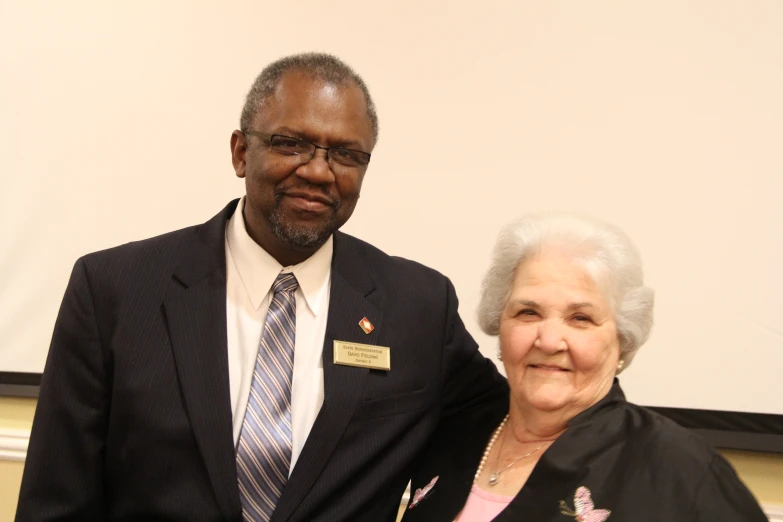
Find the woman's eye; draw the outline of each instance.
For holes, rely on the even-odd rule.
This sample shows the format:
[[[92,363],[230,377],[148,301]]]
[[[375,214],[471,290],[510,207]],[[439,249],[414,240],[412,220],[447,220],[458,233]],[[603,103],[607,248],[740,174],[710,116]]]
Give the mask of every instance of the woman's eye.
[[[581,322],[591,322],[592,320],[589,316],[582,314],[575,314],[577,315],[573,316],[574,320]]]
[[[537,312],[535,310],[529,309],[522,309],[518,314],[518,315],[529,316],[533,316],[537,315]]]

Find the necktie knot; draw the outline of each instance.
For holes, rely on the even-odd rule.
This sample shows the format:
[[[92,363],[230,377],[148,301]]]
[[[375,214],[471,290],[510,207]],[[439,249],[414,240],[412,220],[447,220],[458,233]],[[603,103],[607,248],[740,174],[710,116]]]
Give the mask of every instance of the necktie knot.
[[[273,294],[277,294],[281,292],[295,292],[299,285],[297,280],[293,273],[280,273],[277,277],[273,285]]]

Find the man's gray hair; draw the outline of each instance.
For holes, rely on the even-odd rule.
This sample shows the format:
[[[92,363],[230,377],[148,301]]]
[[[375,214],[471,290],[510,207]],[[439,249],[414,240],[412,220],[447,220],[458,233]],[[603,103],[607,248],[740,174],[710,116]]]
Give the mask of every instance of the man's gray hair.
[[[352,82],[361,90],[366,101],[367,115],[371,125],[374,142],[377,142],[379,131],[378,119],[374,103],[370,95],[369,90],[363,79],[349,66],[337,57],[324,53],[302,53],[281,58],[265,67],[256,79],[247,95],[240,119],[240,130],[244,132],[250,129],[254,118],[265,101],[273,92],[277,83],[285,72],[294,70],[305,72],[314,78],[338,85],[344,85]]]
[[[627,368],[638,350],[648,337],[653,323],[654,291],[643,284],[642,262],[638,251],[628,236],[618,228],[595,219],[567,213],[543,213],[526,215],[507,225],[501,230],[495,246],[491,265],[483,280],[478,316],[480,327],[488,335],[498,335],[501,316],[511,292],[517,268],[524,261],[547,249],[552,249],[570,256],[582,264],[593,279],[605,293],[610,303],[617,329],[623,369]]]

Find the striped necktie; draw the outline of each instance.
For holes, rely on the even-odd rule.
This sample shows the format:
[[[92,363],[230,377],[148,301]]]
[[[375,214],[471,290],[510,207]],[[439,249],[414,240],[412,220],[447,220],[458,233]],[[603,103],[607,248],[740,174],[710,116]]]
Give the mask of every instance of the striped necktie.
[[[299,284],[292,273],[280,273],[273,284],[273,296],[268,310],[252,379],[250,393],[237,448],[237,470],[244,521],[269,521],[288,477],[292,452],[291,391],[293,367],[296,317],[295,291]]]

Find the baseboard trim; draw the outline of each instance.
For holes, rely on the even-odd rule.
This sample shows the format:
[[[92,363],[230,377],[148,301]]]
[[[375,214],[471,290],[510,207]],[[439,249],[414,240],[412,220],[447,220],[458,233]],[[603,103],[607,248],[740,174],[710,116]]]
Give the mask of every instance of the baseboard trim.
[[[762,507],[770,522],[783,522],[783,505],[775,504],[762,504]]]
[[[16,429],[0,428],[0,460],[23,462],[25,461],[30,434],[30,430]]]

